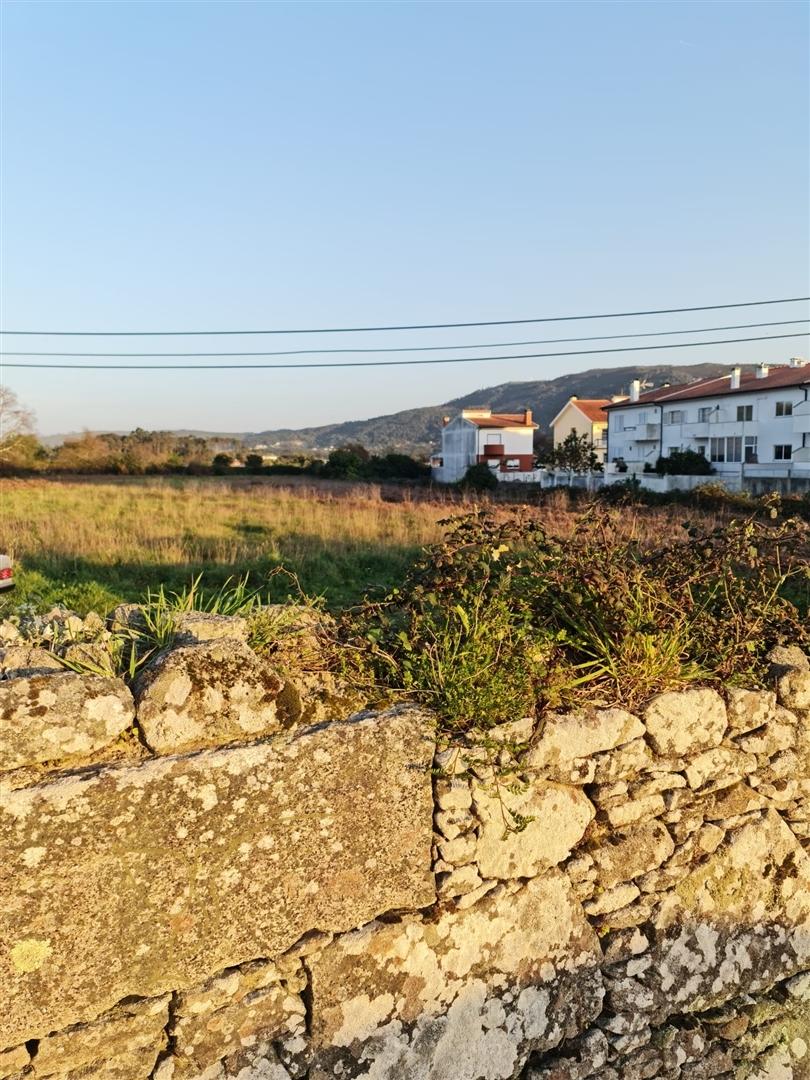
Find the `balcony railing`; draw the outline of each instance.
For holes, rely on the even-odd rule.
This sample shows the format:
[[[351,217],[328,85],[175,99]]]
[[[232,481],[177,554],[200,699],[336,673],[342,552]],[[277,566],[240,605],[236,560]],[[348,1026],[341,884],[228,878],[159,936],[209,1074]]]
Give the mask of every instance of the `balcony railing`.
[[[648,423],[637,425],[635,431],[634,438],[636,442],[649,441],[655,441],[659,440],[661,432],[660,425]]]
[[[503,456],[505,452],[504,446],[501,444],[484,444],[483,452],[485,456]]]

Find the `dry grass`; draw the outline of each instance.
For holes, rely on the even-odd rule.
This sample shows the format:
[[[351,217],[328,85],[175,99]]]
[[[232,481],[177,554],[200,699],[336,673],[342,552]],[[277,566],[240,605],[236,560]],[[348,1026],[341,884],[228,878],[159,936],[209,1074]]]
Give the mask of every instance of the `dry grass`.
[[[332,607],[354,602],[370,589],[385,589],[400,578],[421,548],[441,537],[440,520],[472,505],[457,497],[439,499],[417,489],[331,483],[301,484],[239,478],[207,479],[0,480],[0,551],[8,551],[18,563],[16,603],[31,602],[42,608],[60,602],[79,610],[107,610],[119,601],[139,599],[148,588],[180,589],[201,571],[208,586],[216,587],[229,577],[249,574],[253,583],[261,584],[272,570],[281,566],[296,574],[305,592],[324,595]],[[677,509],[622,510],[622,530],[652,545],[679,534],[684,511]],[[572,507],[565,491],[548,494],[539,513],[550,532],[564,536],[573,532],[580,509]],[[288,587],[277,577],[271,585],[279,597]],[[717,524],[718,515],[702,515],[707,525]]]

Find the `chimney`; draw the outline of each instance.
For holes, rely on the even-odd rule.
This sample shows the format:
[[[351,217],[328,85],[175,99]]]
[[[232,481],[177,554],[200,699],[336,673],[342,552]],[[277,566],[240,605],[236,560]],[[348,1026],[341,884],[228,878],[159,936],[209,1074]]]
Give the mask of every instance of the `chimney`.
[[[638,402],[640,394],[640,380],[636,379],[631,382],[630,389],[630,402]]]
[[[766,363],[761,363],[758,368],[756,374],[757,379],[763,379],[767,377],[769,373],[769,367]]]
[[[524,411],[525,417],[525,421],[524,421],[527,425],[532,423],[532,410],[527,407]]]
[[[732,370],[730,376],[730,389],[735,390],[740,388],[741,380],[741,369],[739,366],[735,366]]]
[[[791,357],[789,362],[790,368],[799,368],[805,366],[806,362],[805,358],[797,357]]]
[[[443,416],[442,419],[442,426],[446,426],[450,421],[450,416]]]

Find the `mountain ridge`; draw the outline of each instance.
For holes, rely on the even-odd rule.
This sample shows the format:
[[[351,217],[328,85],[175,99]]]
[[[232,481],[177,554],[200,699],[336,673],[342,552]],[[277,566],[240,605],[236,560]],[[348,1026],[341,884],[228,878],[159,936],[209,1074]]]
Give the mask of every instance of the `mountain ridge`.
[[[727,373],[733,365],[716,363],[700,363],[687,365],[667,364],[626,366],[618,368],[594,368],[545,380],[510,381],[482,388],[436,405],[423,406],[367,418],[301,428],[278,428],[252,432],[223,432],[185,428],[170,429],[174,435],[195,435],[222,442],[243,443],[247,448],[260,446],[278,455],[312,453],[326,455],[331,449],[349,442],[358,442],[374,453],[391,451],[423,456],[438,448],[443,416],[474,406],[491,407],[493,411],[514,412],[530,407],[541,430],[547,432],[550,422],[572,395],[584,398],[607,398],[629,390],[630,383],[636,378],[657,386],[667,383],[678,385]],[[44,437],[42,441],[52,446],[63,440],[77,437],[79,433]],[[748,371],[756,365],[742,364]]]

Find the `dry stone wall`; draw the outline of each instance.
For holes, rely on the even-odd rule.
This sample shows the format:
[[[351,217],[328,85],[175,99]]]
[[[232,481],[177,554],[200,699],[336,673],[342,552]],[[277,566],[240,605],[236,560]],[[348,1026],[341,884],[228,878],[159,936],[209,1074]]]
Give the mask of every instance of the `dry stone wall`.
[[[414,705],[351,714],[345,687],[292,661],[307,654],[304,639],[269,660],[250,651],[243,621],[188,616],[177,646],[151,662],[131,687],[116,677],[65,671],[52,650],[8,634],[0,670],[0,1080],[588,1080],[711,1080],[799,1080],[810,1077],[810,663],[797,648],[775,650],[769,689],[687,689],[660,695],[637,714],[604,707],[515,721],[491,732],[487,745],[437,745],[433,718]]]

